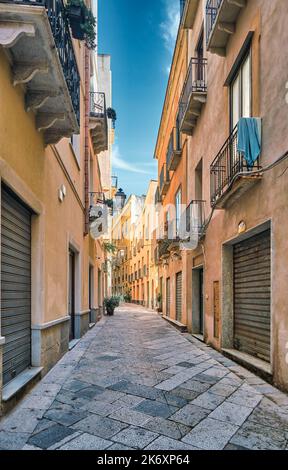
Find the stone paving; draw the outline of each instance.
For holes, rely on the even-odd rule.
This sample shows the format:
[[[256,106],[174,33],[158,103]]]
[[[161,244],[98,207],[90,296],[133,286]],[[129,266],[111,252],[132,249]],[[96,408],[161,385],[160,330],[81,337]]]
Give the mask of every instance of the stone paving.
[[[40,450],[45,449],[76,450],[81,449],[110,450],[145,449],[151,450],[246,449],[288,449],[288,397],[250,372],[188,335],[178,332],[158,315],[141,307],[123,305],[117,310],[114,317],[104,317],[44,378],[19,404],[11,413],[0,421],[0,449]]]

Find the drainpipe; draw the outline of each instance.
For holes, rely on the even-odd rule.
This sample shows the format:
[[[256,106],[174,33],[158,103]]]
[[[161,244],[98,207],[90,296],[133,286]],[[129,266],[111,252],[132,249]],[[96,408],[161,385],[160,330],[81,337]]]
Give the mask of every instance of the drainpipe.
[[[85,208],[84,217],[84,236],[88,235],[89,231],[89,161],[90,157],[89,140],[89,127],[90,105],[90,53],[87,47],[85,45],[85,78],[84,76],[85,84],[85,106],[84,129],[84,139],[85,143],[84,158],[84,197],[85,201],[84,204]]]

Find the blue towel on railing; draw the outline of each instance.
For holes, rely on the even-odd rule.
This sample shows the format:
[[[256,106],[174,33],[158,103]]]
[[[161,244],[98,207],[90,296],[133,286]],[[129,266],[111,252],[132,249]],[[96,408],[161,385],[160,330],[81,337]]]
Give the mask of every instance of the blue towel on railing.
[[[247,163],[247,168],[252,168],[255,162],[259,156],[261,151],[261,146],[259,130],[258,125],[256,118],[240,118],[238,125],[238,140],[237,149],[239,153],[243,155]]]

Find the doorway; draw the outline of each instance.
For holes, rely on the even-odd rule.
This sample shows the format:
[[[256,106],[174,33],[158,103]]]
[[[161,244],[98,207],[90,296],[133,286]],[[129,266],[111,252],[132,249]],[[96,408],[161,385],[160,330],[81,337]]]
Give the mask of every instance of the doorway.
[[[70,322],[69,339],[70,341],[74,339],[75,339],[75,254],[70,248],[69,250],[69,282],[68,305],[68,314],[70,317]]]
[[[93,266],[90,265],[89,268],[89,324],[94,323],[93,313],[94,305],[94,271]]]
[[[199,337],[204,337],[204,270],[202,266],[198,268],[193,269],[192,274],[192,333],[201,336]]]

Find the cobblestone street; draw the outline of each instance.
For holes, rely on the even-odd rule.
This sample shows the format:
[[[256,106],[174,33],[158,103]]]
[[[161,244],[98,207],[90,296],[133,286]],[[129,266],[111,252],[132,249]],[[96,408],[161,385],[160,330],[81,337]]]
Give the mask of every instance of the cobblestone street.
[[[169,450],[226,449],[288,449],[288,400],[287,396],[251,373],[187,334],[181,334],[156,314],[136,306],[123,306],[116,311],[115,317],[104,317],[44,378],[19,404],[14,411],[0,421],[0,449],[54,449],[69,450],[73,449],[116,450],[134,449]]]

